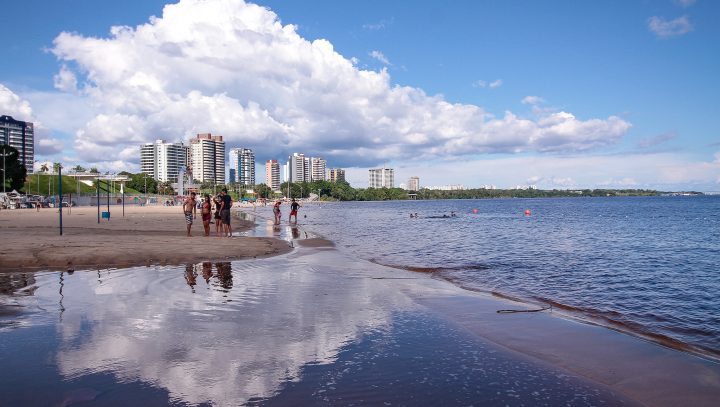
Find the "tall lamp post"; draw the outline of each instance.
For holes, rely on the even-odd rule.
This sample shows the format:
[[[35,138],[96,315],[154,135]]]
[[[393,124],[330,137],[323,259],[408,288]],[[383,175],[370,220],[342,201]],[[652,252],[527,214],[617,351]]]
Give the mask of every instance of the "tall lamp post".
[[[3,148],[3,193],[7,192],[6,191],[6,185],[5,187],[6,179],[6,160],[5,158],[7,149]]]
[[[39,182],[40,184],[39,177],[39,171],[36,172],[37,177],[36,178],[37,189],[37,193],[38,197],[40,195],[39,190]],[[33,163],[33,169],[34,171],[35,164],[39,162],[36,160],[34,160]]]

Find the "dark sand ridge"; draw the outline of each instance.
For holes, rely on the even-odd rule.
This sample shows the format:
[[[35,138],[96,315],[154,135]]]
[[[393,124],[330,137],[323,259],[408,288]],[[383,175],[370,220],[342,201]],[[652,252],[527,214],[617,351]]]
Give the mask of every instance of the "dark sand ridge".
[[[497,313],[502,309],[530,310],[538,307],[482,293],[468,291],[444,281],[431,278],[430,274],[395,269],[397,278],[382,276],[390,284],[395,284],[411,293],[410,297],[433,312],[458,324],[471,333],[511,350],[606,386],[648,406],[716,406],[720,397],[720,363],[678,350],[667,348],[646,340],[602,327],[573,320],[546,311],[542,313]],[[299,229],[311,233],[312,226],[299,225]],[[421,290],[418,286],[434,287],[434,290]]]
[[[215,225],[211,224],[211,237],[203,237],[203,227],[199,214],[192,227],[192,237],[187,239],[185,221],[181,207],[147,206],[126,206],[124,218],[122,214],[122,207],[111,206],[111,221],[103,220],[97,224],[97,207],[85,207],[65,208],[63,215],[63,235],[59,236],[59,215],[57,209],[45,208],[38,212],[34,209],[0,210],[0,272],[35,269],[56,270],[116,267],[156,264],[177,264],[200,261],[231,260],[275,255],[291,250],[285,242],[270,238],[221,238],[215,236]],[[251,228],[253,223],[233,218],[233,232]]]

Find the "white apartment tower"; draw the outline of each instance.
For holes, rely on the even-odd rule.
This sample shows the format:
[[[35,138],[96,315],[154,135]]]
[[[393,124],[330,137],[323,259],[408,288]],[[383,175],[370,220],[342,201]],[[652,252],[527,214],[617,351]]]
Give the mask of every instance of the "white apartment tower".
[[[394,169],[382,167],[384,168],[372,169],[369,170],[369,188],[394,188]]]
[[[311,171],[310,159],[303,154],[293,153],[293,155],[289,156],[288,163],[288,179],[292,182],[307,182],[311,181]]]
[[[322,181],[326,180],[326,160],[317,157],[313,157],[310,159],[311,167],[311,181]]]
[[[272,159],[267,161],[265,166],[266,172],[266,185],[270,187],[274,191],[280,190],[280,166],[277,160]]]
[[[251,186],[255,185],[255,157],[253,152],[251,149],[243,148],[230,149],[230,168],[235,170],[236,180],[240,185]]]
[[[143,144],[140,148],[140,162],[141,172],[145,173],[162,182],[176,182],[181,167],[186,166],[187,147],[180,143],[169,143],[163,140],[157,140],[153,143],[149,143]]]
[[[195,138],[190,140],[191,157],[193,178],[201,182],[212,182],[216,184],[225,184],[225,143],[221,136],[214,136],[209,133],[203,134],[198,134]]]

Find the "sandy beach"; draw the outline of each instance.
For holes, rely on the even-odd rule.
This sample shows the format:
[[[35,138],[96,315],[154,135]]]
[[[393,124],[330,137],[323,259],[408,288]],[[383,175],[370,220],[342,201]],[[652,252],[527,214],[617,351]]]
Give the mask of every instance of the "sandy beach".
[[[203,226],[199,214],[193,225],[191,238],[186,237],[186,226],[181,207],[149,206],[125,206],[125,217],[120,206],[111,206],[111,219],[97,222],[97,207],[83,207],[63,208],[63,236],[59,234],[59,211],[53,208],[13,210],[0,210],[0,241],[5,242],[0,248],[0,272],[23,270],[54,270],[85,269],[160,264],[181,264],[189,262],[231,260],[268,256],[286,252],[290,250],[286,242],[268,238],[250,238],[244,237],[222,238],[215,236],[215,225],[211,224],[210,237],[203,237]],[[253,224],[233,216],[233,232],[247,230]]]

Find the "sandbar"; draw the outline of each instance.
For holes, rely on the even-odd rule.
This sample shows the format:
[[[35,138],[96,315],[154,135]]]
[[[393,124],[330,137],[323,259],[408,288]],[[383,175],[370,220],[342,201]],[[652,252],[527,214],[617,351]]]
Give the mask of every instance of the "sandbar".
[[[203,227],[199,214],[192,227],[192,237],[186,237],[186,225],[181,206],[145,206],[127,205],[124,210],[119,206],[110,206],[111,219],[98,219],[97,207],[83,207],[63,208],[63,234],[60,235],[58,209],[53,208],[9,210],[0,210],[0,271],[89,269],[159,264],[179,264],[202,261],[225,261],[276,255],[293,250],[286,242],[277,239],[261,237],[241,237],[225,238],[215,236],[215,225],[211,224],[210,237],[203,237]],[[238,232],[252,227],[253,223],[233,216],[233,231]]]

